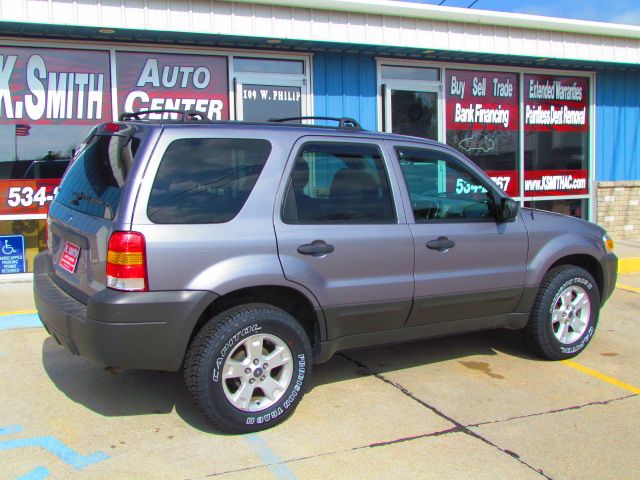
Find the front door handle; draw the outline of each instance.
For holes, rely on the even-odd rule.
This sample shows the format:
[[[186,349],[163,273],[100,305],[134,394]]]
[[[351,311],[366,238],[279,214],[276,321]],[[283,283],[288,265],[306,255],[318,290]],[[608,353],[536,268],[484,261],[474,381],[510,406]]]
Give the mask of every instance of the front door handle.
[[[320,257],[333,252],[335,249],[335,247],[321,240],[314,240],[312,243],[300,245],[297,249],[298,252],[304,255],[310,255],[316,257]]]
[[[430,241],[426,244],[427,248],[439,251],[440,252],[444,252],[454,247],[456,243],[446,237],[442,236],[438,238]]]

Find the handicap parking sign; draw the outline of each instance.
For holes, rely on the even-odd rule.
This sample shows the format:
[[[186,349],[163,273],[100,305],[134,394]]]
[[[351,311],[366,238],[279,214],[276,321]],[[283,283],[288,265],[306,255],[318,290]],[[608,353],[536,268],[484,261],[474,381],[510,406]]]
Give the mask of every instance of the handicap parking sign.
[[[24,237],[20,235],[12,235],[10,236],[0,236],[0,274],[24,273],[26,269],[26,264],[24,242]]]

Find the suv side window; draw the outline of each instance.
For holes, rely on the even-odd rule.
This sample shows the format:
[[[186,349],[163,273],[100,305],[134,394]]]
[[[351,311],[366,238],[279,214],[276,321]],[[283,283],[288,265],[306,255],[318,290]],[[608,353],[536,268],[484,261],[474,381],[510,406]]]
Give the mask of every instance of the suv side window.
[[[389,182],[380,148],[375,145],[326,142],[306,143],[298,153],[286,193],[282,216],[284,223],[301,224],[341,224],[345,223],[376,224],[395,223],[396,219]]]
[[[480,221],[495,220],[491,209],[493,200],[488,191],[482,183],[473,173],[462,166],[454,157],[440,151],[421,148],[407,147],[396,147],[396,151],[411,199],[415,221],[419,223],[439,221]]]
[[[253,188],[266,162],[271,150],[271,145],[267,140],[251,139],[198,138],[176,140],[169,145],[162,159],[152,187],[147,210],[148,218],[155,223],[164,224],[188,224],[221,223],[231,220],[240,212]]]

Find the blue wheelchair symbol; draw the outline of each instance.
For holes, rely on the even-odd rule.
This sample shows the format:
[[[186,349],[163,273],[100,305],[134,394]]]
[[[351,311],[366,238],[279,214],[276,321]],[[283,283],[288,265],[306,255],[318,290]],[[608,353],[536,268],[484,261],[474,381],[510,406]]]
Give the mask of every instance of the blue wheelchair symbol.
[[[4,244],[2,247],[2,253],[5,255],[10,255],[15,253],[18,251],[8,242],[10,241],[6,239],[4,240]]]

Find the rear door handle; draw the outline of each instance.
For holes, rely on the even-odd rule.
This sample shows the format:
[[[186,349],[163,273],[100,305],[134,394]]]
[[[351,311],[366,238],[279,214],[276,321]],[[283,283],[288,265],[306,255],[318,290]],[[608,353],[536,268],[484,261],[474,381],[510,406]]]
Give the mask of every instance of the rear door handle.
[[[321,240],[314,240],[312,243],[300,245],[297,249],[298,252],[304,255],[310,255],[315,257],[319,257],[331,253],[335,250],[335,247]]]
[[[430,249],[439,251],[444,252],[454,247],[456,243],[446,237],[442,236],[434,240],[427,242],[426,246]]]

